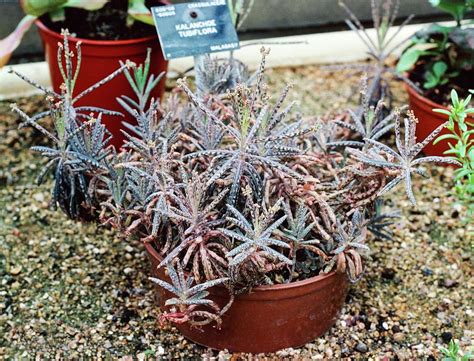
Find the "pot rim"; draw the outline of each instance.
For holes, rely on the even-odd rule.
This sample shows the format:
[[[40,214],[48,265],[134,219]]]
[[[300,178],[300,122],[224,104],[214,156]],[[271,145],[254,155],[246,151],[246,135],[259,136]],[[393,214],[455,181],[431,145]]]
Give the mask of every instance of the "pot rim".
[[[84,45],[89,46],[98,46],[102,47],[107,46],[113,47],[122,46],[133,45],[137,44],[144,43],[156,40],[157,35],[151,35],[147,37],[142,37],[134,39],[120,40],[97,40],[81,38],[72,36],[68,36],[68,40],[74,42],[80,42]],[[59,33],[50,29],[39,19],[35,20],[36,25],[40,30],[59,41],[63,41],[63,36]]]
[[[256,293],[259,293],[271,291],[285,291],[292,290],[305,287],[305,286],[318,284],[318,283],[322,285],[331,278],[332,278],[339,274],[334,270],[329,273],[315,276],[302,280],[285,284],[269,285],[258,286],[254,288],[252,288],[252,292],[248,294],[243,294],[240,296],[250,296]],[[164,259],[156,250],[151,243],[146,242],[148,243],[144,243],[147,251],[152,257],[160,261]]]

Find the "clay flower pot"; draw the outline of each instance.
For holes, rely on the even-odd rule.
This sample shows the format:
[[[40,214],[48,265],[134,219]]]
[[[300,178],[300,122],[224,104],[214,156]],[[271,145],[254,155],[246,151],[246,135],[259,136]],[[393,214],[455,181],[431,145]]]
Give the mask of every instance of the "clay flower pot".
[[[69,37],[70,46],[73,51],[77,43],[81,41],[82,62],[79,76],[75,88],[75,94],[78,94],[118,69],[120,60],[124,62],[128,59],[138,64],[144,63],[147,53],[147,48],[151,48],[152,52],[150,68],[150,74],[158,75],[162,72],[167,70],[168,63],[163,57],[158,38],[156,35],[148,37],[128,40],[101,41]],[[123,94],[135,100],[135,95],[123,73],[96,90],[80,99],[77,104],[97,107],[122,112],[126,118],[111,116],[103,116],[103,122],[113,136],[112,144],[116,147],[120,147],[123,143],[124,137],[120,130],[122,126],[122,121],[136,123],[133,117],[129,116],[117,102],[116,98]],[[60,87],[63,81],[57,62],[58,43],[62,43],[62,35],[45,26],[42,21],[37,19],[36,23],[44,44],[45,56],[49,66],[53,88],[55,92],[60,92]],[[159,84],[150,95],[155,98],[161,98],[164,92],[165,78]]]
[[[198,344],[220,350],[226,349],[233,352],[267,353],[290,347],[299,347],[315,339],[325,333],[336,321],[344,303],[348,288],[347,275],[333,272],[326,275],[318,276],[306,280],[285,284],[256,287],[251,293],[237,296],[231,307],[222,317],[223,322],[219,330],[212,324],[199,328],[192,328],[185,324],[181,324],[176,326],[185,337]],[[163,268],[157,269],[158,264],[163,259],[150,244],[146,244],[146,249],[152,265],[152,273],[154,277],[169,281]],[[218,286],[210,289],[210,297],[222,307],[229,301],[229,293],[225,288]],[[167,310],[163,303],[172,295],[157,285],[157,302],[162,310]]]
[[[416,128],[416,135],[418,140],[423,140],[435,129],[448,120],[448,116],[444,114],[433,112],[433,109],[449,109],[444,106],[440,105],[421,95],[409,85],[404,84],[409,96],[409,104],[410,108],[418,119],[419,121]],[[424,147],[423,151],[427,156],[444,156],[444,152],[449,149],[448,142],[454,140],[443,140],[434,145],[433,141]],[[439,135],[450,133],[447,129],[443,129]],[[474,122],[474,117],[469,117],[470,122]]]

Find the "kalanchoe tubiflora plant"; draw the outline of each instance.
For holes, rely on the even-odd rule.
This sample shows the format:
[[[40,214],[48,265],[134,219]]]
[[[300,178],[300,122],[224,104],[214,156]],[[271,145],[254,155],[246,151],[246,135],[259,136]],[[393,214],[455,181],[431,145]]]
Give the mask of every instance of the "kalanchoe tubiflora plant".
[[[85,95],[111,80],[133,64],[129,63],[123,65],[109,76],[77,95],[74,92],[75,84],[80,70],[81,56],[80,43],[76,47],[77,64],[75,69],[72,61],[73,53],[69,47],[67,31],[64,31],[64,44],[58,48],[58,64],[64,80],[60,95],[39,85],[14,71],[18,76],[45,93],[48,104],[49,110],[30,117],[15,105],[12,105],[12,110],[20,115],[24,121],[20,126],[31,126],[45,135],[53,144],[31,147],[35,151],[49,159],[37,178],[40,184],[49,171],[53,172],[54,184],[52,192],[54,206],[58,206],[71,218],[90,218],[87,214],[99,207],[99,201],[96,197],[95,186],[100,178],[111,169],[107,159],[114,150],[108,146],[111,136],[101,121],[102,114],[122,115],[119,113],[99,108],[83,106],[76,106],[76,102]],[[54,129],[50,131],[38,123],[47,117],[52,117]]]
[[[256,286],[292,282],[333,271],[346,273],[351,281],[359,280],[364,271],[364,263],[369,251],[365,241],[368,230],[389,239],[391,233],[385,228],[392,223],[395,214],[381,212],[379,197],[403,181],[410,201],[415,202],[411,184],[412,174],[426,174],[419,165],[429,162],[453,162],[440,157],[415,158],[426,143],[435,138],[440,129],[421,142],[416,142],[414,129],[416,121],[411,113],[401,109],[375,121],[374,115],[381,106],[371,106],[365,97],[366,119],[355,118],[347,132],[334,133],[337,124],[308,124],[285,103],[290,87],[286,87],[278,98],[273,99],[268,95],[264,75],[264,64],[267,51],[263,50],[262,65],[257,72],[254,85],[240,84],[222,94],[194,93],[184,80],[178,83],[188,101],[172,101],[159,108],[153,101],[143,117],[135,111],[139,125],[128,133],[127,154],[114,165],[123,175],[124,184],[111,182],[110,199],[104,203],[103,218],[129,236],[134,236],[152,245],[162,256],[160,267],[166,267],[171,284],[162,279],[154,281],[172,295],[161,321],[188,322],[195,325],[217,322],[232,301],[232,295],[247,291]],[[221,309],[209,299],[206,290],[217,285],[229,289],[229,304]],[[398,152],[377,141],[380,132],[388,131],[394,126]],[[181,117],[189,117],[215,132],[211,143],[205,132],[197,131],[201,125],[192,127]],[[353,133],[359,133],[357,143],[346,143],[355,137]],[[224,91],[220,87],[205,91]],[[405,135],[401,130],[402,122],[405,126]]]
[[[397,36],[411,20],[413,16],[408,16],[396,30],[392,28],[397,17],[400,5],[400,0],[371,0],[372,18],[376,36],[372,37],[349,7],[343,1],[339,1],[340,6],[345,10],[349,17],[345,21],[349,28],[357,35],[367,48],[367,53],[373,61],[369,64],[351,65],[348,67],[367,73],[368,79],[368,87],[365,95],[368,99],[370,105],[376,106],[380,99],[386,99],[389,110],[392,108],[392,93],[390,87],[390,82],[394,79],[402,79],[411,84],[410,80],[402,74],[398,73],[389,62],[395,51],[405,43],[397,40]]]
[[[349,121],[336,119],[334,121],[339,127],[348,129],[353,132],[356,138],[333,141],[328,143],[329,146],[348,146],[360,148],[366,145],[365,138],[377,141],[393,129],[395,125],[395,119],[400,111],[406,110],[406,106],[400,109],[385,115],[382,114],[384,110],[384,103],[381,98],[376,105],[371,105],[367,87],[367,80],[364,76],[362,80],[361,92],[361,100],[359,108],[355,111],[350,109],[348,111],[350,117]]]

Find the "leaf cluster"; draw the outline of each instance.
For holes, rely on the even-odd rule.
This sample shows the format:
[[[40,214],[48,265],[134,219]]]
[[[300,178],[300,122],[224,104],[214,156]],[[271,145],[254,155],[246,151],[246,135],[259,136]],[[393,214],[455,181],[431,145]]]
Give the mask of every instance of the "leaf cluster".
[[[435,144],[443,140],[448,140],[449,149],[444,154],[451,157],[452,160],[458,162],[460,167],[455,170],[455,191],[461,203],[467,207],[467,219],[471,221],[474,216],[474,125],[471,114],[474,114],[474,108],[468,108],[471,101],[471,94],[465,99],[459,99],[457,92],[453,89],[451,93],[451,98],[452,104],[450,110],[442,109],[435,109],[433,111],[450,116],[446,127],[449,133],[441,135],[433,142]]]

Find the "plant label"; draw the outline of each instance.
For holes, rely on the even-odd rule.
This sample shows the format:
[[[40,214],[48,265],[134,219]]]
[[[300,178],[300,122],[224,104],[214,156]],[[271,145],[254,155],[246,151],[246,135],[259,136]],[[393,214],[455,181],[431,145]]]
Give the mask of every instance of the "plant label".
[[[208,1],[196,2],[154,7],[152,9],[152,13],[165,59],[170,59],[216,52],[234,50],[240,47],[237,33],[233,24],[229,9],[227,4],[227,0],[210,0]]]

